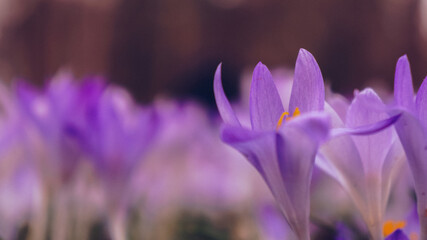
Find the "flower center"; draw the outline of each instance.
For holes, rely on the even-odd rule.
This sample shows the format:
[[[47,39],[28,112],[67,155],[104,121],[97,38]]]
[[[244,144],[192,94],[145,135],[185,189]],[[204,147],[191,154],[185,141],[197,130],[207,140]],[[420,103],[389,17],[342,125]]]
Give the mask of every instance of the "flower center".
[[[296,107],[292,115],[293,116],[288,116],[290,115],[289,112],[283,112],[279,119],[277,124],[276,129],[277,131],[280,128],[283,123],[283,120],[287,121],[291,120],[296,117],[300,115],[300,111],[298,107]]]
[[[383,226],[383,236],[386,237],[394,232],[395,230],[400,229],[405,227],[406,223],[405,221],[393,221],[389,220],[385,222]]]

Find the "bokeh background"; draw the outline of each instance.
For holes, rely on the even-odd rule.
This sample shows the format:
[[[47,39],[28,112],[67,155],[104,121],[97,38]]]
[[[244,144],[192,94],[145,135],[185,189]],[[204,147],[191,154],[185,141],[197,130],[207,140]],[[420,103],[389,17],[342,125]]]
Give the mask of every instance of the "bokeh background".
[[[385,92],[392,90],[396,60],[406,53],[411,62],[414,85],[417,89],[427,73],[427,0],[132,0],[0,0],[0,79],[5,85],[0,84],[0,227],[0,237],[7,239],[91,239],[222,240],[283,239],[291,233],[261,178],[241,154],[222,143],[219,138],[221,121],[217,115],[212,87],[215,68],[222,62],[224,88],[231,100],[239,100],[234,108],[239,116],[247,112],[250,73],[260,60],[271,69],[282,96],[289,95],[293,69],[300,48],[305,48],[316,57],[328,86],[334,91],[350,98],[355,88],[361,89],[369,85]],[[311,192],[312,202],[310,220],[313,226],[313,239],[332,239],[346,225],[355,239],[368,239],[355,209],[348,197],[330,177],[315,168]],[[394,193],[395,204],[403,216],[413,204],[411,178],[405,178]],[[116,177],[97,165],[102,159],[135,173],[128,175],[119,170]],[[73,80],[96,75],[114,83],[105,88],[104,82],[96,78],[80,85]],[[90,139],[88,148],[107,152],[100,160],[86,152],[88,143],[82,140]],[[134,165],[126,166],[127,153],[134,151]],[[61,175],[63,169],[73,169],[72,177]],[[133,97],[116,85],[124,86]],[[40,86],[40,92],[32,88],[33,84]],[[332,205],[330,196],[334,196],[337,203]],[[56,81],[48,82],[55,75]],[[21,79],[31,82],[26,84]]]
[[[416,88],[426,75],[427,57],[427,0],[326,0],[322,1],[292,0],[107,0],[100,1],[92,0],[0,0],[0,78],[7,82],[20,77],[40,84],[62,68],[71,69],[77,77],[98,74],[129,89],[137,100],[147,103],[159,94],[181,98],[193,97],[213,107],[212,80],[214,71],[219,62],[223,62],[225,86],[232,97],[238,96],[238,80],[243,69],[254,67],[259,60],[270,67],[283,66],[293,67],[299,48],[306,48],[316,57],[324,76],[331,84],[333,90],[345,94],[351,94],[354,88],[361,88],[374,81],[391,89],[395,64],[398,57],[406,53],[410,58]]]

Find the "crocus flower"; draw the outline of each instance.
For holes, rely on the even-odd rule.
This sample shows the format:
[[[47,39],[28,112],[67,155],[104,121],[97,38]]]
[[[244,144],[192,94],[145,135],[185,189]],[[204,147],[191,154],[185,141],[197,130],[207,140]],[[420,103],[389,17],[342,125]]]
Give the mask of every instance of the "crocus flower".
[[[105,84],[98,79],[87,79],[80,84],[76,83],[70,74],[62,72],[56,76],[42,89],[37,89],[33,86],[23,81],[16,82],[16,90],[17,100],[23,119],[28,119],[29,122],[36,127],[37,131],[46,145],[47,158],[39,164],[46,182],[52,183],[56,183],[56,188],[63,187],[59,184],[66,184],[70,182],[78,165],[81,156],[81,152],[75,137],[69,126],[81,121],[82,114],[93,106],[94,101],[104,88]]]
[[[422,83],[414,99],[414,93],[410,68],[406,54],[398,60],[396,68],[394,90],[394,96],[397,107],[403,112],[400,120],[396,122],[395,127],[404,148],[414,181],[415,190],[417,198],[417,209],[420,225],[420,239],[427,239],[427,162],[427,77]]]
[[[332,139],[323,145],[319,150],[319,157],[317,163],[320,167],[336,179],[350,195],[356,205],[366,224],[373,239],[382,239],[382,225],[386,204],[387,204],[394,172],[399,168],[399,161],[403,162],[404,154],[399,141],[395,133],[393,128],[387,128],[380,132],[365,136],[352,136],[346,135],[337,137]],[[371,89],[367,89],[360,92],[356,92],[356,96],[348,108],[346,115],[345,123],[343,123],[339,117],[333,117],[333,127],[345,126],[348,128],[354,128],[375,123],[390,118],[384,109],[372,109],[368,107],[368,103],[375,106],[384,106],[381,100],[375,92]],[[371,146],[375,143],[375,147]]]
[[[329,134],[329,119],[327,115],[321,112],[324,106],[324,90],[323,79],[319,68],[314,58],[308,51],[301,49],[298,56],[295,69],[295,77],[289,106],[287,110],[294,113],[292,118],[288,117],[288,122],[283,119],[288,114],[285,110],[271,75],[266,66],[260,63],[255,67],[250,93],[250,117],[252,129],[242,127],[223,91],[221,80],[220,65],[215,73],[214,86],[215,96],[219,112],[225,123],[221,135],[222,140],[242,153],[258,171],[264,179],[275,197],[291,228],[298,238],[303,240],[310,239],[309,224],[309,208],[310,204],[309,189],[313,165],[318,146]]]
[[[96,172],[100,178],[105,194],[111,234],[113,238],[118,240],[126,238],[126,226],[128,206],[132,191],[128,186],[135,170],[141,162],[151,143],[158,129],[157,118],[155,112],[150,108],[136,105],[127,91],[118,87],[112,86],[108,86],[101,90],[99,95],[93,95],[94,99],[84,110],[79,119],[69,124],[68,129],[78,140],[83,151],[87,154],[94,166]],[[100,89],[95,85],[95,89]]]

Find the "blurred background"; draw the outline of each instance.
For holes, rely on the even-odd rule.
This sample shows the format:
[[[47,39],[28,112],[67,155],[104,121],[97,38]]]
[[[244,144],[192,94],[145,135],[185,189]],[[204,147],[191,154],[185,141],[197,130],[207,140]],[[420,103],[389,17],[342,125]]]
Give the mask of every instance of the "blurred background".
[[[293,0],[164,0],[149,1],[139,0],[34,0],[30,1],[16,0],[0,0],[0,77],[6,82],[18,77],[40,84],[62,68],[71,69],[77,77],[98,74],[129,89],[138,101],[147,102],[159,94],[176,97],[193,97],[213,107],[212,79],[214,71],[219,62],[223,62],[225,87],[232,97],[238,95],[238,79],[244,68],[253,68],[259,60],[270,67],[285,66],[293,68],[299,47],[307,49],[316,57],[324,76],[331,84],[333,90],[345,94],[352,93],[353,89],[364,87],[369,82],[374,81],[391,89],[395,63],[400,55],[408,54],[412,68],[416,89],[426,74],[427,58],[427,0],[327,0],[323,1]]]
[[[45,89],[40,91],[22,82],[15,82],[10,89],[0,84],[0,229],[0,239],[96,239],[217,240],[290,239],[285,237],[292,235],[261,178],[243,156],[219,141],[221,119],[211,111],[216,109],[212,89],[214,72],[219,63],[223,63],[223,83],[228,96],[233,100],[242,99],[234,108],[239,116],[248,111],[248,84],[252,69],[260,60],[271,69],[282,96],[289,95],[293,69],[299,48],[305,48],[315,56],[328,85],[336,92],[351,96],[355,87],[380,86],[380,91],[392,90],[396,60],[405,53],[410,61],[416,89],[427,73],[427,0],[163,0],[0,0],[0,80],[8,84],[22,78]],[[368,238],[349,198],[335,182],[325,174],[315,168],[311,192],[312,200],[310,219],[315,239],[330,239],[344,232],[351,232],[354,240]],[[103,76],[113,84],[107,87],[102,80],[95,78],[81,84],[73,80],[94,75]],[[402,208],[402,200],[397,201],[404,215],[414,199],[407,196],[408,208]],[[402,191],[410,192],[412,182],[403,182]],[[332,194],[339,204],[330,204]],[[48,82],[55,75],[56,81]]]

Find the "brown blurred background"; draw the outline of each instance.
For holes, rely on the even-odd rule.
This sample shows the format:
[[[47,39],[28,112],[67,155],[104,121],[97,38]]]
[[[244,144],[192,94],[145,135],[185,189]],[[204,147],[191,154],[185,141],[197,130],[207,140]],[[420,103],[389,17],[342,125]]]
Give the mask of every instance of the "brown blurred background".
[[[212,85],[213,73],[218,63],[223,61],[225,87],[235,97],[239,75],[245,67],[252,67],[261,60],[270,67],[285,66],[293,67],[299,48],[303,47],[312,52],[318,61],[325,78],[331,82],[333,90],[343,93],[350,93],[355,88],[362,88],[372,79],[382,79],[387,86],[392,89],[395,64],[399,56],[406,53],[410,58],[416,89],[427,73],[427,19],[426,0],[235,0],[31,0],[0,0],[0,77],[7,82],[19,76],[40,84],[62,68],[71,69],[77,77],[95,74],[102,74],[112,81],[127,87],[138,100],[147,102],[159,93],[178,97],[194,97],[208,104],[213,104]]]

